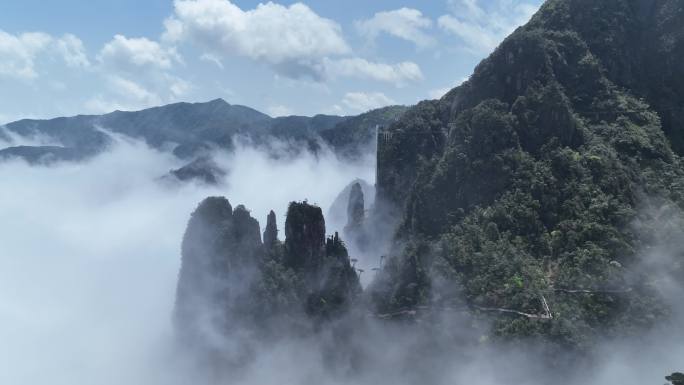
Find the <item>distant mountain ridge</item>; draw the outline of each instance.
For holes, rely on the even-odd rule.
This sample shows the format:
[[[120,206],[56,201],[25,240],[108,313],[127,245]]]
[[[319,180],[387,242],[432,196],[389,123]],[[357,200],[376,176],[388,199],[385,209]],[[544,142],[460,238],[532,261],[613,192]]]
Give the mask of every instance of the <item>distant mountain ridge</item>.
[[[258,145],[276,139],[297,144],[305,144],[314,151],[318,150],[318,142],[334,143],[335,147],[347,146],[354,148],[364,145],[363,141],[370,139],[375,128],[368,125],[354,125],[353,121],[365,122],[369,119],[378,124],[387,124],[396,119],[406,109],[402,106],[376,110],[354,117],[318,115],[312,117],[292,116],[274,118],[249,107],[229,104],[220,98],[204,103],[177,103],[136,111],[116,111],[102,115],[82,115],[44,120],[25,119],[6,124],[4,128],[14,134],[26,137],[42,136],[51,138],[61,146],[29,146],[0,149],[0,159],[13,156],[21,157],[33,162],[41,160],[78,160],[97,154],[109,145],[111,140],[104,130],[146,141],[152,148],[162,148],[171,144],[176,156],[189,159],[198,155],[207,149],[216,147],[231,149],[235,136],[244,136]],[[336,127],[344,122],[348,123],[341,128],[346,134],[339,137],[335,131]]]

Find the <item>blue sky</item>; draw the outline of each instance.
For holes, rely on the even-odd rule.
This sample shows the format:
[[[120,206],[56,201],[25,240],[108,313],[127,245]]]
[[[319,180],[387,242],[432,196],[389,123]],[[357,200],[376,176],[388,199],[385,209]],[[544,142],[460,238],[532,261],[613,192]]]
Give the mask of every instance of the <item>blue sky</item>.
[[[541,0],[450,0],[422,1],[358,0],[336,1],[275,2],[212,0],[88,0],[0,0],[0,123],[27,117],[39,118],[137,109],[180,101],[206,101],[220,97],[231,103],[248,105],[272,115],[329,113],[334,114],[355,114],[387,104],[413,104],[423,99],[438,97],[468,76],[476,64],[517,26],[525,22],[539,7]]]

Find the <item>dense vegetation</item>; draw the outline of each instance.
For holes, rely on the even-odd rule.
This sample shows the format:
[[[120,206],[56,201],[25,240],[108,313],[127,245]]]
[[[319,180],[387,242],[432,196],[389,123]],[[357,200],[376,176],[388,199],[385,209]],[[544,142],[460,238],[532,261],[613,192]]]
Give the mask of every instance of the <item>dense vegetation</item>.
[[[668,316],[670,310],[657,291],[658,272],[643,270],[642,252],[662,242],[658,229],[678,227],[677,217],[683,204],[684,170],[679,153],[683,137],[680,111],[673,107],[684,107],[684,69],[681,65],[684,49],[684,10],[678,1],[614,0],[607,1],[553,0],[547,2],[529,24],[518,29],[487,59],[478,66],[469,81],[439,100],[420,103],[387,129],[378,147],[378,195],[402,212],[397,238],[403,240],[372,291],[377,306],[384,311],[429,306],[456,306],[463,297],[472,311],[495,318],[494,334],[509,337],[540,336],[559,345],[588,348],[597,335],[610,336],[634,332]],[[684,259],[678,249],[666,268],[681,277]],[[655,66],[653,58],[668,58]]]

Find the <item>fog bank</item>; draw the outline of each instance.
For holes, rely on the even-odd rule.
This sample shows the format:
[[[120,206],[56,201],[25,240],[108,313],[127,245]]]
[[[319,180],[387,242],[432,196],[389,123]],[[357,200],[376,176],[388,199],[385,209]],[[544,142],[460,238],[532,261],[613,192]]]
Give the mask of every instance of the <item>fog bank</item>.
[[[0,342],[0,384],[187,384],[188,372],[178,370],[182,365],[174,360],[170,319],[180,261],[180,243],[190,214],[201,200],[210,195],[225,195],[235,205],[244,203],[263,226],[269,209],[275,209],[282,229],[288,201],[307,199],[326,208],[347,183],[355,178],[373,176],[373,165],[344,165],[327,152],[316,157],[308,154],[288,161],[277,161],[252,148],[240,146],[233,155],[217,154],[219,164],[230,169],[225,186],[212,187],[190,183],[174,186],[159,182],[159,177],[183,164],[169,154],[153,150],[141,143],[118,137],[111,150],[81,164],[63,163],[45,167],[33,167],[19,160],[0,163]]]

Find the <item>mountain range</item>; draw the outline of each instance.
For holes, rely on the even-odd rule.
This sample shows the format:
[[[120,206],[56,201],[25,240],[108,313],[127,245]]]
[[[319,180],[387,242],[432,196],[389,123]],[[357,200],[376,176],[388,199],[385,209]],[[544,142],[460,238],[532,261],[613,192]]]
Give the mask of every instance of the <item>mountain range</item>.
[[[274,118],[248,107],[229,104],[220,98],[206,103],[178,103],[137,111],[117,111],[102,115],[83,115],[45,120],[26,119],[6,124],[3,128],[11,134],[29,138],[39,137],[48,140],[52,145],[17,146],[0,149],[0,158],[20,157],[32,162],[40,162],[58,160],[82,160],[99,153],[111,144],[110,132],[145,141],[150,147],[158,149],[169,148],[180,158],[191,160],[214,148],[231,150],[235,138],[240,137],[258,145],[268,146],[269,142],[276,140],[291,144],[294,151],[303,145],[312,151],[319,151],[321,142],[327,144],[341,155],[356,156],[367,147],[374,138],[376,125],[385,125],[398,118],[407,108],[399,106],[382,108],[356,116],[317,115],[312,117],[292,116]],[[0,138],[9,139],[9,135],[0,131]]]

